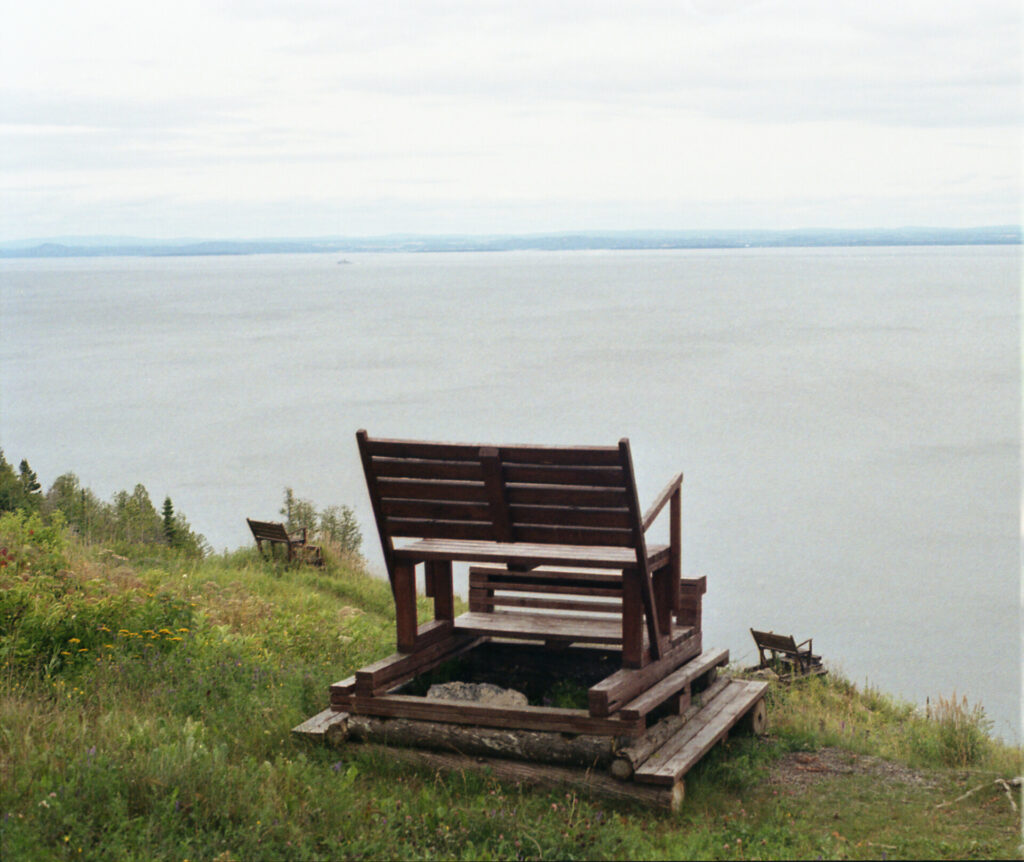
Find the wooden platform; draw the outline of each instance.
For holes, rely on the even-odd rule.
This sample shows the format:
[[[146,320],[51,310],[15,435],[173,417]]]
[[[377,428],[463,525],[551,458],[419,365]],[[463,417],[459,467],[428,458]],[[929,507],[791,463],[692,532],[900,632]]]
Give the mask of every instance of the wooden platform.
[[[702,757],[741,723],[747,731],[764,732],[766,720],[764,697],[769,683],[721,677],[693,696],[689,707],[647,726],[642,715],[644,694],[619,711],[619,717],[600,719],[581,711],[534,707],[536,720],[523,722],[523,710],[507,710],[447,701],[440,712],[422,698],[397,696],[370,698],[350,697],[354,708],[370,711],[362,716],[329,708],[293,729],[296,734],[337,746],[354,741],[372,746],[387,745],[388,756],[435,768],[486,771],[501,780],[546,786],[567,786],[610,799],[633,801],[676,810],[685,796],[684,777]],[[708,680],[727,650],[705,653],[662,681],[669,689],[700,677]],[[608,730],[631,728],[634,734],[610,736]],[[518,734],[516,745],[509,741]]]

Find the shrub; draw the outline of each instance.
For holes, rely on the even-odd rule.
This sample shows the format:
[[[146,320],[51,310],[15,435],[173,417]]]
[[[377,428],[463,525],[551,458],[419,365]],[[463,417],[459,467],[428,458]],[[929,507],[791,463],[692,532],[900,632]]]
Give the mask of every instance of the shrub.
[[[28,575],[54,575],[67,566],[65,555],[66,544],[64,519],[58,512],[47,525],[38,512],[27,513],[23,510],[0,514],[0,568],[6,575],[17,577]]]
[[[955,691],[950,699],[939,696],[933,704],[929,701],[925,711],[929,724],[928,731],[916,735],[914,747],[918,754],[925,754],[947,766],[962,767],[974,765],[982,761],[988,753],[990,745],[990,734],[993,724],[987,717],[981,704],[970,706],[965,695],[958,699]]]

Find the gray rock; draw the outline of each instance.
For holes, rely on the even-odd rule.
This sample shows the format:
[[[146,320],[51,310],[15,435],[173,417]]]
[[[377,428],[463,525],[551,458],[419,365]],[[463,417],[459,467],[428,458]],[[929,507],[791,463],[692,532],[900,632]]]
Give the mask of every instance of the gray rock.
[[[506,706],[515,707],[528,705],[528,699],[523,693],[488,683],[466,683],[457,681],[432,685],[425,696],[429,699],[437,699],[469,702],[491,706]]]

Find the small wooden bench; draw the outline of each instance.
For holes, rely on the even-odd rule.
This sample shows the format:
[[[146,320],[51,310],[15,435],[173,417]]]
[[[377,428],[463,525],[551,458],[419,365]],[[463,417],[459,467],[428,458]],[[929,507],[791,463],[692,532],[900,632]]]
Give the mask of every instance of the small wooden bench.
[[[770,668],[780,661],[791,666],[794,671],[802,675],[821,672],[821,656],[812,653],[812,638],[798,644],[792,635],[780,635],[773,632],[765,632],[749,629],[759,652],[759,668]]]
[[[306,528],[302,528],[301,533],[290,535],[283,524],[279,522],[266,522],[246,518],[247,522],[254,537],[258,550],[264,554],[263,542],[269,543],[269,558],[273,558],[275,544],[285,547],[287,562],[292,563],[297,561],[320,566],[324,564],[321,546],[309,544]]]
[[[487,634],[524,640],[541,640],[550,646],[573,643],[622,644],[623,577],[621,572],[575,571],[540,567],[525,571],[511,571],[507,568],[471,567],[469,571],[469,612],[454,619],[455,630],[481,635]],[[687,637],[700,629],[700,616],[681,612],[677,605],[677,618],[672,627],[671,641]],[[705,583],[703,579],[682,579],[681,587],[686,596],[703,594]]]

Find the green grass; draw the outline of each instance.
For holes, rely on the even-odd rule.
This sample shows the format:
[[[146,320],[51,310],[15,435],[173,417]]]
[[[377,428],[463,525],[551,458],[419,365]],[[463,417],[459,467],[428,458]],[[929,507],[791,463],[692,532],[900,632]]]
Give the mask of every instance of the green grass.
[[[771,690],[769,739],[738,737],[717,748],[687,778],[687,804],[675,815],[592,799],[570,791],[544,792],[503,785],[483,774],[436,774],[349,746],[337,750],[292,737],[290,729],[326,706],[326,686],[394,649],[392,601],[387,585],[366,575],[354,560],[330,554],[324,570],[268,564],[250,550],[196,561],[180,558],[134,561],[46,534],[46,547],[36,547],[21,524],[17,564],[0,569],[0,859],[246,859],[433,858],[456,859],[571,858],[1012,858],[1020,855],[1020,823],[994,779],[1020,774],[1022,753],[989,738],[983,714],[954,697],[937,702],[930,716],[834,677]],[[826,747],[889,759],[928,776],[926,784],[880,780],[874,775],[825,776],[809,787],[771,784],[765,779],[781,758]],[[979,784],[985,788],[959,802],[937,808]]]

